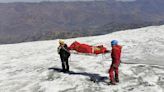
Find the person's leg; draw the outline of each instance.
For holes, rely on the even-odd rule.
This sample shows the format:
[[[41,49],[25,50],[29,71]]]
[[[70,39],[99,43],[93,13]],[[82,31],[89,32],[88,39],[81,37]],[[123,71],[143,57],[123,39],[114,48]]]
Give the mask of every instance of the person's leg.
[[[65,63],[64,59],[61,59],[62,67],[63,71],[65,71]]]
[[[66,71],[69,71],[69,64],[68,57],[65,62],[66,62]]]
[[[113,72],[114,72],[114,68],[111,66],[109,70],[109,76],[111,83],[115,84],[113,83],[115,83],[114,79],[114,75]]]
[[[114,69],[115,71],[115,81],[118,82],[119,82],[119,68],[118,67]]]

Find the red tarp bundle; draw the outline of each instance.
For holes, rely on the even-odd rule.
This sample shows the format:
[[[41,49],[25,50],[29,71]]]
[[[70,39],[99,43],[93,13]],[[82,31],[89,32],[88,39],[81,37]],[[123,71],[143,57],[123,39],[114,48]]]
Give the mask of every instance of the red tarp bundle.
[[[70,50],[74,50],[81,53],[85,53],[96,54],[100,54],[108,52],[107,51],[107,50],[103,45],[97,46],[91,46],[86,44],[82,44],[76,41],[72,43],[69,48]]]

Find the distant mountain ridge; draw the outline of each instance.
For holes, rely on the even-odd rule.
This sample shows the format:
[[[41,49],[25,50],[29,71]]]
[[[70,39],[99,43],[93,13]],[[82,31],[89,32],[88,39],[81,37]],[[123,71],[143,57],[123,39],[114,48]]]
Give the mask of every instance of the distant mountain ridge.
[[[59,38],[65,38],[82,36],[95,35],[113,32],[113,31],[117,31],[122,29],[135,28],[144,26],[164,24],[164,0],[138,0],[131,2],[118,2],[115,0],[108,0],[107,1],[103,1],[73,2],[52,2],[30,3],[0,3],[0,44],[7,43],[11,43],[27,41],[44,40],[54,39]],[[118,26],[112,26],[116,24]]]

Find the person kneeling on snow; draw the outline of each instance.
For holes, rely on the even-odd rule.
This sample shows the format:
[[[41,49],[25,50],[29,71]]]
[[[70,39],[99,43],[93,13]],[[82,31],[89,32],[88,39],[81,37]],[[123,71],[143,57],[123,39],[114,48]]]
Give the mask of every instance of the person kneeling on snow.
[[[69,64],[68,59],[70,55],[70,54],[67,44],[64,43],[64,40],[59,40],[58,55],[59,53],[62,65],[63,72],[69,72]]]
[[[118,68],[120,64],[121,52],[122,46],[118,45],[118,41],[116,40],[112,40],[111,43],[112,48],[111,53],[112,63],[109,70],[110,83],[109,84],[115,85],[117,81],[118,83],[119,81],[119,69]],[[115,76],[114,78],[114,74],[115,72]]]

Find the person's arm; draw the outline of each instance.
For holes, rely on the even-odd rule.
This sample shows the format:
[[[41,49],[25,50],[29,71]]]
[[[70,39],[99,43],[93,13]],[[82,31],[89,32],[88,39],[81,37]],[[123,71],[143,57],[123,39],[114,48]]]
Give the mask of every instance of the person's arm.
[[[112,59],[116,60],[117,58],[117,50],[113,48],[112,51]]]
[[[57,49],[58,53],[59,55],[60,53],[61,47],[60,45]]]
[[[119,66],[119,62],[120,62],[118,58],[118,53],[116,52],[118,52],[116,48],[113,48],[112,51],[112,56],[113,62],[112,60],[113,64],[112,62],[113,65],[112,66],[116,68],[117,67]]]
[[[70,53],[70,52],[67,45],[65,44],[63,48],[62,46],[63,50],[64,50],[69,53]]]

